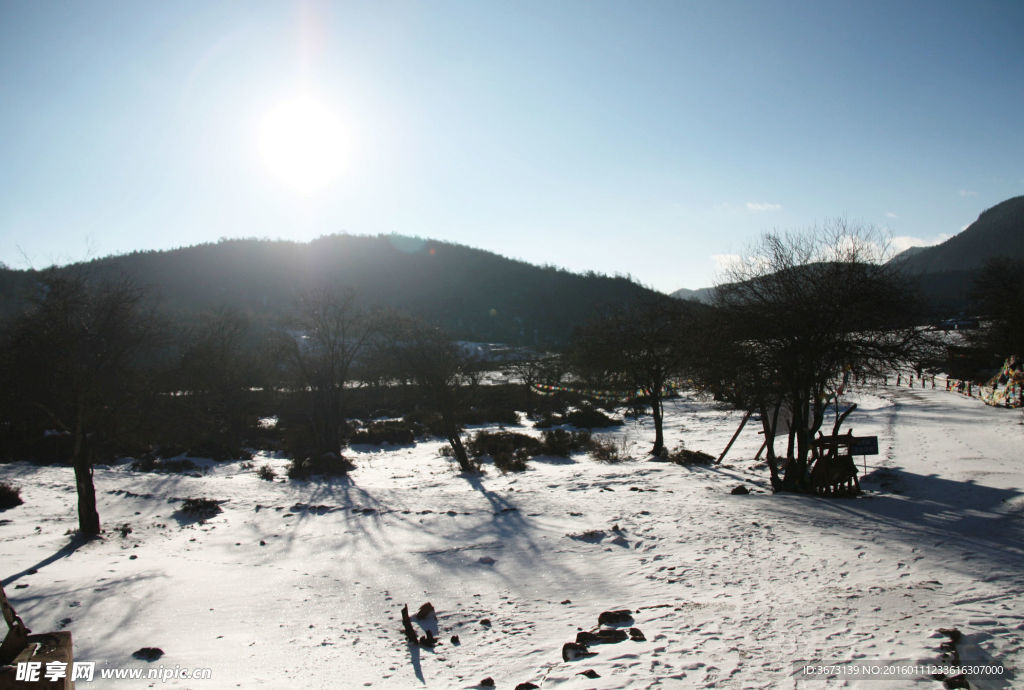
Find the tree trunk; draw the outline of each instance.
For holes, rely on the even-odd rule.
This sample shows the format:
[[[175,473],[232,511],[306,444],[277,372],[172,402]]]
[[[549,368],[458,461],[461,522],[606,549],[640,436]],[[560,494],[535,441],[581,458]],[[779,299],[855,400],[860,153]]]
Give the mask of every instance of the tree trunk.
[[[651,451],[651,455],[656,456],[660,456],[664,449],[663,416],[663,411],[661,393],[661,386],[659,385],[656,389],[652,387],[651,396],[652,413],[655,429],[655,439],[654,446]]]
[[[783,482],[778,469],[774,446],[774,438],[777,425],[779,412],[781,405],[777,404],[771,417],[767,413],[767,409],[763,406],[760,407],[760,413],[762,421],[762,426],[765,437],[766,461],[768,465],[770,473],[770,480],[773,492],[778,492],[782,490],[783,486]]]
[[[808,401],[804,395],[795,394],[793,401],[792,421],[790,431],[790,442],[788,452],[788,459],[783,482],[783,491],[803,492],[809,489],[807,459],[810,447],[807,429],[808,421]]]
[[[448,436],[448,440],[462,471],[469,473],[476,473],[476,469],[470,462],[466,451],[458,434],[456,433]]]
[[[72,460],[75,474],[78,503],[79,535],[85,539],[92,539],[100,535],[100,523],[97,508],[92,466],[91,459],[87,448],[83,421],[84,411],[80,408],[77,415],[74,437]]]
[[[442,421],[447,439],[459,464],[461,471],[469,473],[476,473],[476,469],[470,462],[456,425],[453,416],[449,410],[446,408],[442,410]]]

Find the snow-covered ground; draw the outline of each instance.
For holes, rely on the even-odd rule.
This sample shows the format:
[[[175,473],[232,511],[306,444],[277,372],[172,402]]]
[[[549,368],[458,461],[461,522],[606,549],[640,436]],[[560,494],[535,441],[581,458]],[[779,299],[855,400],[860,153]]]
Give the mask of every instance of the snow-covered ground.
[[[766,470],[753,461],[762,437],[748,424],[722,467],[688,468],[645,460],[653,435],[647,420],[601,434],[618,441],[633,460],[605,465],[588,457],[536,459],[523,474],[462,478],[438,452],[440,441],[390,449],[356,448],[348,453],[358,467],[347,479],[327,482],[266,482],[240,463],[214,464],[204,477],[135,473],[125,464],[95,471],[105,538],[71,550],[68,533],[76,527],[72,470],[19,463],[0,465],[0,479],[21,486],[25,505],[0,513],[0,577],[19,615],[36,631],[70,629],[77,659],[102,667],[147,666],[130,655],[141,647],[160,647],[166,654],[148,666],[212,669],[212,680],[79,682],[79,687],[302,688],[467,688],[490,676],[501,689],[529,681],[542,688],[942,687],[932,679],[890,681],[810,680],[794,671],[799,661],[939,661],[940,628],[960,628],[964,660],[997,662],[1017,672],[981,687],[1024,686],[1024,494],[1024,427],[1020,411],[999,410],[946,391],[886,387],[853,392],[860,407],[846,423],[857,435],[878,435],[880,455],[867,458],[866,496],[854,500],[769,494]],[[742,416],[687,397],[668,403],[666,432],[669,444],[719,454]],[[564,662],[560,650],[581,630],[595,630],[601,611],[627,608],[646,640],[595,645],[593,657]],[[430,601],[437,610],[440,645],[432,650],[408,646],[401,633],[400,608]],[[201,496],[222,500],[223,512],[204,524],[179,519],[180,499]],[[286,460],[256,458],[255,467],[268,462],[283,472]],[[755,490],[750,496],[729,493],[740,482]]]

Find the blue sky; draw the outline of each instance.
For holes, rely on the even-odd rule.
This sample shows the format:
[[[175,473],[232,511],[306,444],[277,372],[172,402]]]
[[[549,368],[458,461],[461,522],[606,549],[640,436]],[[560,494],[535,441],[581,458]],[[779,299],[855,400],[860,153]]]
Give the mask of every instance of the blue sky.
[[[625,275],[663,291],[712,285],[717,258],[742,251],[764,230],[808,227],[836,217],[890,229],[900,242],[932,242],[961,230],[987,207],[1024,192],[1024,2],[685,2],[280,2],[36,2],[0,0],[0,262],[23,269],[142,249],[171,248],[235,236],[306,240],[334,232],[408,234],[459,242],[536,263]],[[296,188],[294,168],[325,164],[301,157],[286,170],[266,157],[265,137],[312,137],[312,155],[329,150],[331,164],[314,190]],[[301,97],[329,115],[330,133],[311,126],[267,135],[268,113]]]

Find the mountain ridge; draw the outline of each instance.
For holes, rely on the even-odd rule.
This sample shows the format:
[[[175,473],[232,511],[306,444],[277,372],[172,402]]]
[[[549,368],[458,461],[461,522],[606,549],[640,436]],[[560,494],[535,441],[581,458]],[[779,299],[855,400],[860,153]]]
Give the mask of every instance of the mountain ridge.
[[[49,269],[58,273],[83,270],[97,277],[126,275],[161,296],[165,310],[178,319],[223,307],[237,308],[259,324],[286,320],[299,295],[320,286],[353,287],[368,305],[402,310],[435,322],[459,338],[536,345],[563,343],[575,325],[612,306],[658,294],[623,277],[610,277],[594,273],[580,274],[553,267],[540,267],[490,252],[448,242],[392,234],[375,236],[331,234],[303,243],[285,240],[229,239],[170,250],[137,251]],[[1,311],[12,313],[23,300],[39,271],[0,270]]]
[[[1005,200],[981,212],[977,219],[960,232],[936,245],[925,247],[912,247],[893,258],[908,274],[916,275],[954,271],[973,271],[983,268],[988,259],[999,257],[1017,259],[1024,259],[1024,195]]]
[[[961,231],[939,244],[930,246],[912,246],[890,259],[889,263],[903,270],[909,283],[923,298],[929,310],[937,314],[969,311],[975,307],[970,295],[974,282],[984,269],[989,259],[1002,258],[1024,261],[1024,195],[1005,200],[981,212],[976,220]],[[684,288],[671,293],[672,297],[708,302],[715,288],[710,287],[693,290]]]

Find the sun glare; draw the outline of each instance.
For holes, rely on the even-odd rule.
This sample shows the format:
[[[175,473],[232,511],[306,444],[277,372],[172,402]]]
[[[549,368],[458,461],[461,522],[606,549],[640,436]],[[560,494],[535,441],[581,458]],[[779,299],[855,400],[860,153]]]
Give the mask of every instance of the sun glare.
[[[328,186],[341,172],[344,162],[345,149],[343,127],[334,114],[320,102],[307,97],[282,102],[266,114],[262,121],[259,136],[260,153],[270,172],[303,195],[311,195]]]

